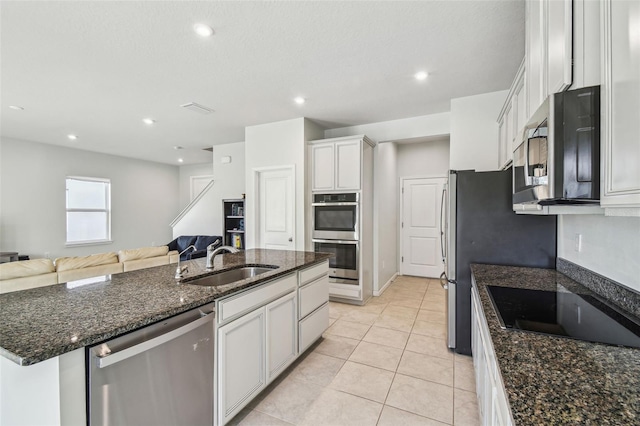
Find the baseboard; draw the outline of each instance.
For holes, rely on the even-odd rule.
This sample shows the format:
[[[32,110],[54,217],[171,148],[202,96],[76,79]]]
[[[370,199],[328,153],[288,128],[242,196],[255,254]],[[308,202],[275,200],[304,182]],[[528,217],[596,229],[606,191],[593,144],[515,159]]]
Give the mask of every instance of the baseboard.
[[[398,274],[397,271],[385,284],[379,291],[373,291],[373,296],[379,296],[383,294],[383,293],[390,284],[397,278]]]

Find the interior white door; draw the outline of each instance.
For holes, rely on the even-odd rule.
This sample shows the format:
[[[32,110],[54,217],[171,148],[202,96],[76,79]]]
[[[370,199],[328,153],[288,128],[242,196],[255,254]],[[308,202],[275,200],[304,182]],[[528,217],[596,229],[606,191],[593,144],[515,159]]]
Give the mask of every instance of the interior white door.
[[[443,186],[446,182],[446,178],[414,178],[410,179],[402,179],[401,256],[401,274],[426,277],[439,277],[444,269],[441,258],[440,235],[440,211],[441,197]]]
[[[259,247],[270,249],[295,250],[295,206],[294,183],[294,169],[290,167],[262,171],[258,174],[259,184],[258,202],[259,210]]]

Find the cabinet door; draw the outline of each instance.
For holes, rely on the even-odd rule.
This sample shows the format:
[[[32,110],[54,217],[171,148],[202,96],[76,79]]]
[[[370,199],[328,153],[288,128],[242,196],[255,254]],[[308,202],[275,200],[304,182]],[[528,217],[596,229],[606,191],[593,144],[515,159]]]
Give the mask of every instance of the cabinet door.
[[[505,116],[504,114],[498,123],[499,129],[498,135],[499,139],[498,150],[499,148],[498,157],[498,169],[502,168],[505,162],[506,157],[505,156],[505,146],[507,143]]]
[[[256,310],[218,329],[218,350],[219,358],[218,363],[220,367],[218,373],[218,410],[219,424],[222,425],[239,411],[256,395],[263,389],[266,383],[265,364],[265,307]]]
[[[572,0],[545,0],[546,6],[547,37],[546,44],[547,64],[546,64],[548,95],[554,93],[562,91],[571,85],[572,77]]]
[[[516,84],[514,94],[514,99],[516,111],[515,112],[515,127],[513,143],[511,147],[511,156],[515,150],[523,141],[523,131],[528,118],[527,109],[527,104],[525,86],[526,70]]]
[[[503,157],[504,155],[503,166],[507,164],[512,157],[512,150],[511,150],[513,142],[515,130],[514,131],[515,123],[515,111],[513,99],[511,103],[507,108],[505,115],[505,130],[506,136],[504,145],[503,149],[504,149]]]
[[[640,156],[640,143],[637,138],[640,133],[640,60],[639,34],[637,25],[640,19],[640,4],[636,1],[615,1],[607,0],[602,3],[602,93],[601,103],[603,120],[601,124],[603,155],[603,179],[601,204],[606,207],[627,207],[632,209],[618,210],[620,214],[640,215],[640,168],[637,163]],[[614,209],[608,209],[607,214],[619,214]]]
[[[267,382],[271,382],[276,377],[297,357],[297,330],[298,326],[297,315],[297,294],[295,291],[273,302],[266,306],[266,324],[267,330],[266,334],[267,348]]]
[[[358,141],[336,142],[335,147],[335,161],[336,167],[335,190],[360,190],[361,152],[361,143],[359,139]]]
[[[312,183],[312,191],[334,190],[334,144],[332,143],[325,144],[311,145]]]
[[[526,34],[525,38],[526,62],[526,77],[528,105],[529,116],[535,112],[545,99],[546,90],[544,86],[545,55],[544,42],[544,17],[545,1],[530,0],[526,2]]]

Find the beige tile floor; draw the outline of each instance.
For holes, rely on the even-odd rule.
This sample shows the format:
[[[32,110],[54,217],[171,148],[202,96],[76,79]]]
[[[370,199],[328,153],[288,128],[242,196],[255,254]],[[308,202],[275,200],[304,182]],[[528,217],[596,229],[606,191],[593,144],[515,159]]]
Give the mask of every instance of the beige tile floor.
[[[380,297],[374,297],[364,307],[330,302],[330,326],[321,340],[316,344],[230,422],[234,425],[377,425],[381,426],[406,425],[480,425],[476,398],[472,358],[453,353],[446,346],[445,293],[437,280],[405,276],[396,279]]]

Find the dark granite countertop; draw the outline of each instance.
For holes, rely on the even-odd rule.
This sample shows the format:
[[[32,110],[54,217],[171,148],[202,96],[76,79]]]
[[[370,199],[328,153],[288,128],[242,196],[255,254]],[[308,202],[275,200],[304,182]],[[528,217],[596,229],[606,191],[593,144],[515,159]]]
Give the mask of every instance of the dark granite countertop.
[[[590,290],[555,270],[473,264],[472,268],[487,322],[515,425],[635,425],[640,424],[640,349],[627,348],[518,331],[501,329],[485,285],[547,290],[557,290],[559,285],[576,293],[594,295]]]
[[[54,285],[0,295],[0,355],[22,365],[31,365],[85,346],[97,343],[211,302],[219,298],[327,259],[332,255],[323,253],[252,249],[236,254],[225,254],[216,257],[214,272],[241,266],[262,264],[275,265],[279,268],[256,277],[242,280],[231,284],[212,287],[202,287],[186,283],[178,284],[174,278],[176,264],[167,265],[112,275],[109,281],[73,287],[71,283]],[[185,278],[211,274],[205,267],[205,257],[180,263],[190,266]]]

